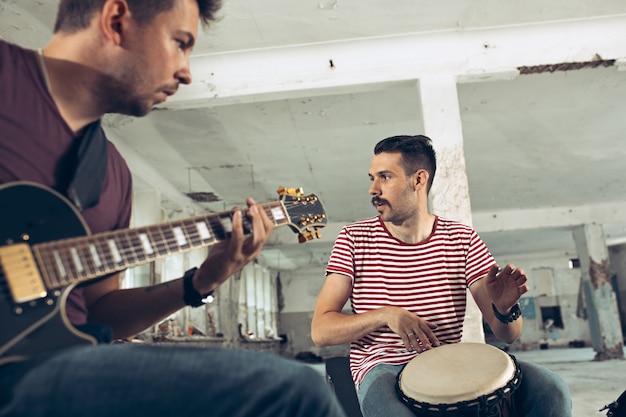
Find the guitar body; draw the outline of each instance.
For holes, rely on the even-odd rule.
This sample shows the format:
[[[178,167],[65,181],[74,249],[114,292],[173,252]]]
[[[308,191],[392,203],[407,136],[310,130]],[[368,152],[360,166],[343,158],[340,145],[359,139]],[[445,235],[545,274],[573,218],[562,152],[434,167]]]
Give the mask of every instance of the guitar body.
[[[66,299],[73,286],[56,289],[48,289],[46,297],[20,304],[14,302],[5,275],[4,268],[0,264],[0,364],[15,361],[42,352],[51,351],[83,343],[96,343],[94,338],[77,330],[67,319],[64,308]],[[88,228],[77,211],[63,196],[48,189],[31,183],[19,182],[0,186],[1,215],[0,220],[0,247],[13,244],[25,242],[31,245],[71,237],[88,235]]]

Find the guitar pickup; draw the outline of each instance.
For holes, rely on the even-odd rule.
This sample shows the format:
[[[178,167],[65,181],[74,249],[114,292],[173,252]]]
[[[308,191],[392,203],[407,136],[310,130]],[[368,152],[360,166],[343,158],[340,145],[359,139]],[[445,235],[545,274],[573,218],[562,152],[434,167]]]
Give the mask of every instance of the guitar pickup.
[[[23,303],[43,298],[47,296],[47,291],[39,272],[31,251],[29,245],[25,243],[22,243],[0,247],[0,263],[8,286],[15,303]]]

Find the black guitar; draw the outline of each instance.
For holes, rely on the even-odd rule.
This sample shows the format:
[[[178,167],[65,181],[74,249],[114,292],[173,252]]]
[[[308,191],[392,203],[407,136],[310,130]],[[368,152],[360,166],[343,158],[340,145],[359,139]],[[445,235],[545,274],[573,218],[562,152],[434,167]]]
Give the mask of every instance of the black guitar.
[[[70,290],[78,284],[177,253],[212,245],[227,238],[229,234],[231,212],[213,213],[157,225],[92,234],[79,213],[69,201],[56,192],[34,183],[18,182],[0,185],[0,198],[3,213],[0,230],[0,364],[21,360],[37,353],[46,352],[82,343],[96,343],[93,337],[76,329],[67,319],[64,306]],[[320,236],[318,229],[326,225],[326,217],[322,203],[314,194],[303,195],[302,189],[287,189],[280,187],[278,191],[280,197],[278,201],[260,205],[276,225],[287,225],[297,233],[301,243]],[[250,223],[244,215],[244,233],[250,230]]]

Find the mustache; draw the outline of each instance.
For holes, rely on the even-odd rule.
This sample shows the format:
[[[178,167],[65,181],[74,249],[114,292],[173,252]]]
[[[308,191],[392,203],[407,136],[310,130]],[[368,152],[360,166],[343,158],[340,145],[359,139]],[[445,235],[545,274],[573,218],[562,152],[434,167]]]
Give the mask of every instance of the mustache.
[[[371,200],[372,205],[375,205],[380,203],[384,204],[388,204],[388,201],[377,196],[373,196]]]

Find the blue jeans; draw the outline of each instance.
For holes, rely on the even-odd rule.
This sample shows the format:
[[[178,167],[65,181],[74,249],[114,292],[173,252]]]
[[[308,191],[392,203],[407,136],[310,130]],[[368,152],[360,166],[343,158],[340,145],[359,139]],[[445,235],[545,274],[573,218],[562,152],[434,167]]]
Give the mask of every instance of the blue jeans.
[[[0,417],[84,417],[142,416],[159,417],[194,416],[260,417],[329,416],[346,417],[328,384],[321,375],[310,366],[267,353],[254,351],[120,344],[76,347],[33,364],[10,364],[0,369]]]
[[[572,417],[572,406],[568,385],[556,374],[541,365],[518,361],[522,377],[521,383],[515,394],[519,401],[519,410],[515,417]],[[366,374],[358,389],[358,395],[363,417],[416,417],[413,413],[398,397],[395,388],[397,374],[401,371],[404,365],[394,365],[382,364],[376,366]]]

